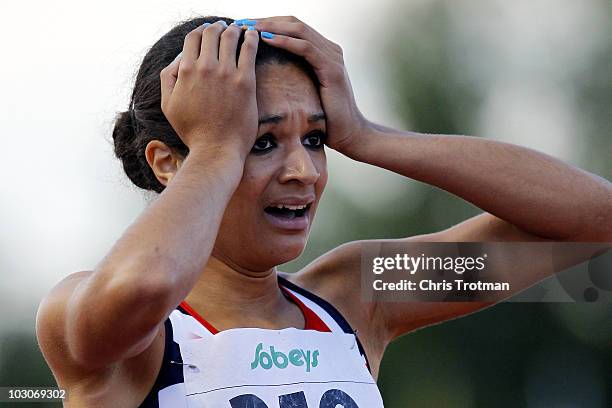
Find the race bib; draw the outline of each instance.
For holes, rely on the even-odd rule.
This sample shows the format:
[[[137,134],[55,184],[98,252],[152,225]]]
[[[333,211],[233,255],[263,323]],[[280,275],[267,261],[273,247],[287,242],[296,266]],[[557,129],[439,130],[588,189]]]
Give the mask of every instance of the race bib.
[[[253,328],[239,328],[226,330],[205,338],[179,342],[184,364],[183,368],[188,407],[235,408],[381,408],[383,404],[377,385],[368,371],[353,334],[323,332],[290,328],[279,330],[272,330]]]

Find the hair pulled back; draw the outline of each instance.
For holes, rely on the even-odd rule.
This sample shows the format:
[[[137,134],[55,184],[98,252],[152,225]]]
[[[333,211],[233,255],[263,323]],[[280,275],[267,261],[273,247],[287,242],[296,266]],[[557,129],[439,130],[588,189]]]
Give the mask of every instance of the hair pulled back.
[[[138,71],[132,93],[128,110],[117,114],[112,134],[115,154],[121,161],[125,172],[130,180],[140,188],[161,193],[165,187],[156,178],[145,157],[145,148],[150,141],[159,140],[183,157],[188,156],[189,150],[176,133],[161,110],[161,87],[160,72],[175,59],[182,50],[185,37],[189,32],[203,24],[223,20],[229,24],[235,20],[223,17],[208,16],[195,18],[181,22],[160,38],[147,52]],[[256,64],[273,63],[283,64],[292,63],[303,69],[317,85],[317,80],[312,68],[303,58],[260,41],[256,58]],[[240,38],[237,49],[237,56],[244,38],[244,32]]]

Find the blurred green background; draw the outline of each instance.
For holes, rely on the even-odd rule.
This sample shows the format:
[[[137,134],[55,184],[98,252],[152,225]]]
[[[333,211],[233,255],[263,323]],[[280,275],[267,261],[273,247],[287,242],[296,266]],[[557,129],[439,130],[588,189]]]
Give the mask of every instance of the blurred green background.
[[[360,62],[374,64],[383,83],[387,112],[378,119],[392,118],[394,125],[421,132],[477,135],[534,147],[611,180],[612,174],[612,2],[603,0],[575,1],[448,1],[380,2],[374,26],[354,21],[371,41],[344,48],[348,56],[353,50]],[[612,304],[536,304],[504,303],[472,315],[405,335],[389,347],[382,364],[379,382],[386,406],[391,407],[612,407]],[[359,165],[330,151],[330,184],[325,194],[308,247],[301,258],[279,269],[293,272],[327,250],[342,243],[356,239],[404,237],[444,229],[480,212],[476,207],[438,189],[382,171],[356,170]],[[32,311],[35,303],[14,311],[12,302],[1,303],[11,316],[27,310],[26,325],[4,324],[0,333],[0,385],[54,385],[54,381],[38,349],[34,335]],[[347,60],[347,65],[359,96],[367,93],[369,78]],[[0,270],[13,272],[17,263],[7,250],[0,252]],[[9,278],[1,294],[8,295],[12,290]],[[46,404],[18,404],[43,408]],[[388,184],[376,183],[384,177]]]

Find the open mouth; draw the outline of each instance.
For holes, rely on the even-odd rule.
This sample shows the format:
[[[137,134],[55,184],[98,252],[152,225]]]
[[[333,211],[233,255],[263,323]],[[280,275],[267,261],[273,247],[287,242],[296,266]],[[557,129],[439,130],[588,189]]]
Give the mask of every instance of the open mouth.
[[[303,205],[288,205],[280,204],[267,207],[264,210],[266,213],[279,218],[286,219],[293,219],[303,217],[307,215],[309,208],[310,210],[311,203]]]

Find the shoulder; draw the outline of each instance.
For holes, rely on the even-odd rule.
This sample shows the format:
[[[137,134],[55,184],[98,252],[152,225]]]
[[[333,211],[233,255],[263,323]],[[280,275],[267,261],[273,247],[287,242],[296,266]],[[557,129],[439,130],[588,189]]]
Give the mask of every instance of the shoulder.
[[[90,271],[80,271],[72,274],[66,277],[56,284],[42,300],[39,306],[36,318],[36,334],[39,345],[44,356],[54,373],[56,368],[61,369],[75,365],[71,358],[65,333],[66,315],[71,296],[77,286],[93,272]]]
[[[40,349],[59,386],[70,391],[71,386],[81,381],[85,378],[92,378],[99,370],[92,370],[85,364],[78,362],[71,352],[71,346],[68,334],[68,327],[71,304],[71,299],[77,288],[93,273],[89,271],[81,271],[69,275],[56,284],[42,300],[39,306],[36,318],[36,336]]]
[[[160,367],[164,350],[165,334],[163,323],[154,341],[145,351],[131,358],[115,363],[110,367],[103,367],[92,369],[74,359],[71,354],[69,340],[66,335],[67,317],[71,303],[71,298],[77,287],[93,273],[92,271],[80,271],[67,276],[52,288],[40,303],[36,318],[36,334],[39,346],[60,388],[67,389],[73,403],[88,405],[94,403],[92,399],[95,394],[96,406],[105,406],[117,396],[136,403],[139,398],[145,396],[153,384]],[[123,376],[130,378],[139,378],[139,380],[128,382],[119,380]],[[88,384],[83,389],[82,384]]]

